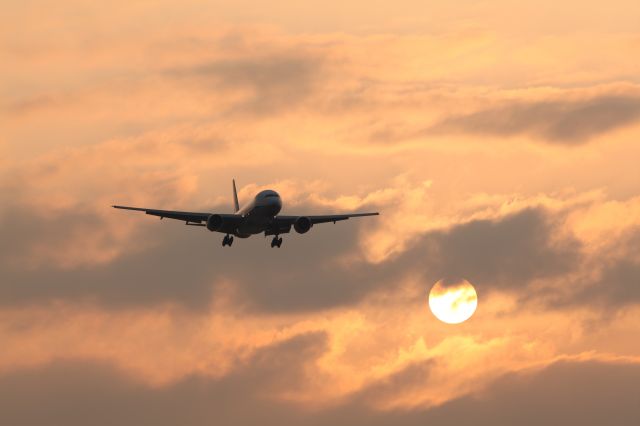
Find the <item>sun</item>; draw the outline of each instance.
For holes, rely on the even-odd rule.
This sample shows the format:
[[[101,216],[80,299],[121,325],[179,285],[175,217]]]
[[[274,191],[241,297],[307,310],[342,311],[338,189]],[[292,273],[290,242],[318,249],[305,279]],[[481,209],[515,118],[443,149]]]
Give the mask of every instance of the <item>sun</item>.
[[[445,284],[445,280],[439,280],[432,288],[429,294],[429,306],[433,314],[440,320],[449,324],[458,324],[463,322],[470,318],[476,310],[477,306],[477,294],[474,287],[468,281],[464,280]]]

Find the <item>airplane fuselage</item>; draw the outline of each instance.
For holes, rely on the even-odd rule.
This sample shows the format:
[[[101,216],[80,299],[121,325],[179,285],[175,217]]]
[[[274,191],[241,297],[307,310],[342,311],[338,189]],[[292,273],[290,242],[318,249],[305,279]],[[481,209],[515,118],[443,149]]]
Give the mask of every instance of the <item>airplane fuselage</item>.
[[[268,232],[272,226],[273,219],[282,210],[282,200],[278,193],[272,190],[264,190],[257,194],[251,202],[241,208],[236,214],[242,217],[242,219],[234,234],[242,239],[250,236],[250,235]]]

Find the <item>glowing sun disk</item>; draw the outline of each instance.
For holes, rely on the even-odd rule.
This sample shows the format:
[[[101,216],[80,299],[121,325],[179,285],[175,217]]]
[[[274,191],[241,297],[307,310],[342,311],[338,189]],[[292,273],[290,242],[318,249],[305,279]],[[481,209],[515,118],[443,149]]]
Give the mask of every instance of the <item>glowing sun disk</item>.
[[[463,280],[452,285],[444,285],[443,280],[439,280],[432,288],[429,295],[429,306],[433,314],[440,320],[446,323],[453,324],[457,324],[465,321],[471,317],[477,308],[477,294],[474,287],[467,281]]]

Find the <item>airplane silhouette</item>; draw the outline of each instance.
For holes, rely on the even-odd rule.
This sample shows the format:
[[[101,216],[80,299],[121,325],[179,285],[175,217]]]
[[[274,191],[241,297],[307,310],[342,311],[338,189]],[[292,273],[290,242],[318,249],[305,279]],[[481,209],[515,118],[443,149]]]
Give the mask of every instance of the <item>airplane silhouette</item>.
[[[231,246],[234,240],[234,236],[241,238],[247,238],[254,234],[274,235],[271,247],[280,247],[283,239],[278,235],[289,233],[292,227],[300,234],[306,233],[316,224],[341,221],[354,217],[358,217],[378,215],[378,212],[329,215],[286,216],[277,214],[281,211],[283,203],[280,195],[272,190],[264,190],[260,192],[246,205],[240,208],[237,195],[235,180],[233,180],[234,213],[225,214],[176,211],[152,209],[114,205],[112,208],[138,211],[142,211],[149,215],[185,221],[186,225],[206,227],[210,231],[226,234],[222,242],[222,246]]]

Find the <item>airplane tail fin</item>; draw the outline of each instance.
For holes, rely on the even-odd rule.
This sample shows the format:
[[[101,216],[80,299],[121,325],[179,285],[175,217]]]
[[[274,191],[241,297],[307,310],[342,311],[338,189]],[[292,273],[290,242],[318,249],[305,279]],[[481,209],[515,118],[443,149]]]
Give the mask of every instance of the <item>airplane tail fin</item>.
[[[233,179],[233,190],[234,204],[235,212],[238,212],[240,208],[239,205],[238,199],[236,186],[235,179]]]

